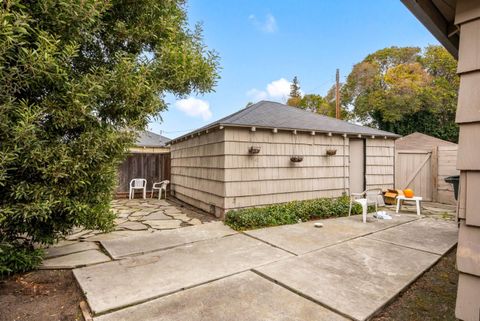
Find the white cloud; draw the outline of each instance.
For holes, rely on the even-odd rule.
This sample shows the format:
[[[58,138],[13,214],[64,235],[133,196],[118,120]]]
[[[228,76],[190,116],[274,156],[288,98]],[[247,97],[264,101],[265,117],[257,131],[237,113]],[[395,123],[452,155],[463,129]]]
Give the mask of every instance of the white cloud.
[[[208,102],[203,100],[192,97],[175,101],[175,105],[178,109],[182,111],[187,115],[193,117],[200,117],[204,120],[208,120],[212,117],[212,113]]]
[[[256,101],[258,101],[266,99],[268,96],[267,92],[254,88],[250,90],[245,94],[250,97]]]
[[[256,101],[263,100],[268,98],[274,100],[286,100],[290,93],[291,87],[291,82],[290,82],[284,78],[280,78],[271,82],[267,85],[265,90],[261,90],[254,88],[247,91],[246,95]]]
[[[267,91],[270,96],[274,98],[280,98],[287,97],[290,93],[291,87],[290,89],[291,84],[289,81],[284,78],[280,78],[280,79],[273,81],[267,85]]]
[[[264,21],[260,21],[254,14],[250,14],[248,18],[256,28],[266,33],[273,33],[277,31],[278,29],[275,17],[271,14],[270,13],[266,14],[265,19]]]

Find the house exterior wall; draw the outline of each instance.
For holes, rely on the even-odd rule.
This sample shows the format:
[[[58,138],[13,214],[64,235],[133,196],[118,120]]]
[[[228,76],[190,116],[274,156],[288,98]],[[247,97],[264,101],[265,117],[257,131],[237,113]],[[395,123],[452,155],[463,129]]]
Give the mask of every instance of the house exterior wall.
[[[275,134],[272,130],[232,127],[227,127],[221,130],[199,135],[174,143],[171,147],[171,191],[178,199],[209,212],[213,211],[212,205],[217,216],[221,216],[228,210],[323,197],[337,197],[349,192],[349,139],[339,135],[329,136],[320,132],[313,135],[307,132],[279,131]],[[393,187],[393,167],[394,143],[392,139],[368,138],[366,142],[366,188],[380,187],[384,189]],[[303,161],[298,163],[291,162],[290,158],[295,155],[303,156]],[[250,154],[248,149],[252,146],[260,147],[259,154]],[[336,156],[326,156],[327,149],[336,149]]]
[[[206,134],[196,135],[186,140],[175,143],[171,147],[171,193],[179,199],[185,202],[203,210],[219,216],[223,214],[225,191],[224,179],[225,175],[225,157],[224,130],[217,130]]]
[[[462,320],[478,320],[480,313],[480,256],[480,247],[478,242],[480,238],[480,204],[477,199],[480,188],[480,150],[477,145],[477,141],[480,134],[480,95],[478,95],[478,80],[480,76],[480,2],[468,0],[458,0],[455,24],[460,27],[460,37],[458,71],[460,78],[460,86],[456,120],[460,127],[457,167],[460,171],[460,192],[458,206],[458,218],[460,222],[459,241],[457,249],[457,266],[460,273],[457,298],[456,317]]]
[[[272,130],[258,130],[253,132],[246,128],[227,128],[225,132],[225,172],[226,210],[231,209],[256,206],[322,197],[332,197],[341,196],[345,189],[348,189],[348,138],[343,149],[344,138],[338,135],[329,137],[324,134],[311,135],[303,132],[294,135],[292,131],[280,131],[274,134]],[[250,146],[260,146],[260,153],[251,156],[248,152]],[[289,160],[294,155],[303,156],[303,161],[295,164]],[[326,156],[326,149],[336,149],[338,153],[334,156]]]
[[[394,166],[395,144],[393,139],[370,139],[366,139],[366,189],[377,188],[381,188],[382,190],[394,188]]]

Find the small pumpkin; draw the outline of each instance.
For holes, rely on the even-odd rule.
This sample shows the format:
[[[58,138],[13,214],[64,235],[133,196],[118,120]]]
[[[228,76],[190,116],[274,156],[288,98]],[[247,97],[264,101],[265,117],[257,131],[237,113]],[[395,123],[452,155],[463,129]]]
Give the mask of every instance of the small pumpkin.
[[[410,198],[414,197],[414,193],[412,189],[405,189],[403,192],[405,196],[405,197]]]

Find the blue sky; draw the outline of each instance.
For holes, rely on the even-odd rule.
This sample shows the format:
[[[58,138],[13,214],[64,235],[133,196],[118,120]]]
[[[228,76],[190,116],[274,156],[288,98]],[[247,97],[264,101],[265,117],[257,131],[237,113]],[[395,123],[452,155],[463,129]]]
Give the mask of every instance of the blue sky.
[[[149,127],[152,131],[173,138],[241,109],[250,101],[254,102],[263,99],[285,102],[289,83],[295,75],[299,78],[302,92],[324,94],[334,84],[336,67],[340,69],[342,80],[346,77],[355,63],[359,62],[368,54],[388,46],[424,46],[438,43],[402,4],[400,0],[345,0],[339,1],[315,0],[228,0],[189,0],[187,6],[190,22],[203,22],[205,44],[219,54],[221,67],[219,80],[214,92],[201,96],[191,96],[181,101],[168,94],[169,109],[161,114],[162,120],[151,121]]]

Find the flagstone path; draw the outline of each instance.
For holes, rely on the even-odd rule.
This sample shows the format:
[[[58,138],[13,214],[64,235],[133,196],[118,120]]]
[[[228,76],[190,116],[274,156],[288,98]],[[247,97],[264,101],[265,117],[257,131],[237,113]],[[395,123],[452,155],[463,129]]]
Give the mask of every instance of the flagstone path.
[[[85,229],[80,227],[76,228],[63,240],[46,250],[46,258],[40,268],[44,269],[73,268],[106,262],[112,260],[112,257],[105,253],[99,245],[99,242],[143,236],[150,236],[158,233],[162,233],[186,227],[196,226],[217,221],[213,216],[205,215],[164,199],[117,199],[112,202],[112,209],[116,215],[114,231],[107,233],[101,231]]]

